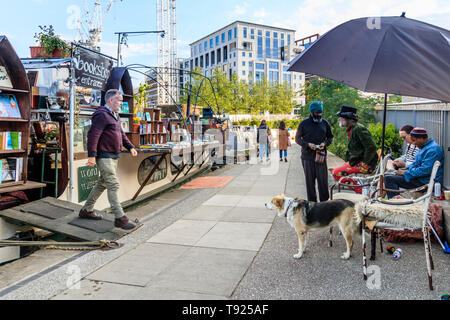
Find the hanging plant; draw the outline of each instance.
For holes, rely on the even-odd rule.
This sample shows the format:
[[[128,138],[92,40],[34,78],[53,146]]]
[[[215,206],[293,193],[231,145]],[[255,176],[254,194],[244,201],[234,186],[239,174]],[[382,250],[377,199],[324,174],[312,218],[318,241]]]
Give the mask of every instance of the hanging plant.
[[[56,35],[54,29],[52,25],[48,26],[50,27],[44,26],[39,26],[41,31],[38,33],[36,33],[34,37],[41,47],[42,46],[49,56],[55,56],[58,50],[60,53],[61,57],[68,57],[70,54],[70,48],[68,43],[60,38],[60,36]]]

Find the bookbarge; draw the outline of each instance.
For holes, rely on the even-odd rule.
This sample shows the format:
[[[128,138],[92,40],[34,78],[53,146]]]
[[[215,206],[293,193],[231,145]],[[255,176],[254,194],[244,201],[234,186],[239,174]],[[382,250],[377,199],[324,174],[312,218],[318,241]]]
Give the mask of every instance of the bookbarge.
[[[138,151],[138,156],[134,159],[128,151],[123,151],[119,160],[118,177],[120,184],[119,197],[125,209],[135,205],[188,180],[212,166],[212,154],[223,155],[225,142],[213,116],[202,125],[200,117],[188,117],[195,125],[185,123],[183,118],[164,117],[162,109],[137,106],[129,70],[124,67],[115,67],[115,59],[82,47],[73,46],[71,58],[27,59],[19,60],[5,36],[0,38],[0,103],[4,109],[0,109],[0,160],[5,163],[0,188],[2,211],[0,211],[0,239],[10,239],[22,227],[35,227],[74,239],[91,241],[104,239],[113,240],[125,235],[114,227],[109,216],[100,224],[86,224],[78,218],[78,212],[95,184],[99,174],[96,168],[87,168],[87,134],[90,128],[92,113],[103,104],[106,91],[110,89],[118,89],[123,93],[124,101],[120,115],[123,129]],[[8,248],[0,248],[0,263],[19,258],[17,248],[4,254]],[[106,191],[96,203],[96,210],[108,210],[109,204]],[[203,136],[201,130],[214,128],[218,135],[210,134]],[[11,202],[4,201],[3,193],[11,197]]]

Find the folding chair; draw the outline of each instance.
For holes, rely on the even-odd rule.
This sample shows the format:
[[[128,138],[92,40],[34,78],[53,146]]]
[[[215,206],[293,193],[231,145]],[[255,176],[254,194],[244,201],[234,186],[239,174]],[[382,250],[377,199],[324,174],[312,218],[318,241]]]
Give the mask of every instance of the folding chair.
[[[364,280],[367,280],[367,262],[366,253],[365,230],[366,224],[368,220],[377,220],[373,229],[394,230],[418,230],[422,229],[424,241],[427,269],[430,290],[434,290],[432,280],[432,276],[431,272],[434,268],[431,252],[430,229],[431,224],[429,218],[429,208],[433,192],[436,175],[441,163],[437,160],[434,165],[428,186],[427,193],[415,200],[384,200],[373,197],[357,204],[356,211],[361,214],[362,222],[363,271],[364,276]],[[421,186],[419,189],[425,188]]]

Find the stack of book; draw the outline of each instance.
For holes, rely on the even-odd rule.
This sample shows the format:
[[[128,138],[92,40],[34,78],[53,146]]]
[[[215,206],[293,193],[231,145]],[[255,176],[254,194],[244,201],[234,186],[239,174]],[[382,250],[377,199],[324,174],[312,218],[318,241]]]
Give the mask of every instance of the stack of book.
[[[10,182],[18,182],[22,180],[23,164],[23,158],[13,157],[2,159],[0,161],[0,184]]]
[[[0,132],[0,151],[9,150],[16,150],[21,149],[22,141],[22,133],[20,132]]]

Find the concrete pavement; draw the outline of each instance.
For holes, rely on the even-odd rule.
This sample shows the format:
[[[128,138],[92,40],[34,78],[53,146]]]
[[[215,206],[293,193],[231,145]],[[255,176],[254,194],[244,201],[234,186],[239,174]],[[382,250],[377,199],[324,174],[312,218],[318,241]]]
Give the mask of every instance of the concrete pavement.
[[[278,194],[305,197],[306,193],[300,159],[300,148],[295,145],[290,150],[289,163],[273,162],[274,167],[263,165],[234,165],[215,172],[210,175],[235,176],[233,180],[222,189],[176,190],[162,195],[147,205],[127,214],[131,217],[139,217],[145,225],[120,241],[125,246],[116,250],[104,252],[99,251],[82,253],[34,277],[0,292],[0,299],[53,299],[58,300],[77,299],[81,300],[110,299],[180,300],[267,299],[283,300],[302,299],[438,299],[442,294],[450,291],[448,255],[443,254],[437,245],[432,245],[436,268],[433,274],[436,288],[434,292],[428,292],[423,244],[398,244],[404,251],[404,258],[395,262],[387,255],[378,253],[377,261],[368,262],[374,272],[369,285],[362,280],[362,257],[359,237],[356,241],[352,260],[342,261],[339,257],[345,249],[344,239],[336,233],[334,248],[328,248],[328,230],[316,231],[308,236],[307,252],[301,260],[294,260],[292,256],[297,252],[297,242],[295,232],[284,219],[265,209],[263,204]]]

